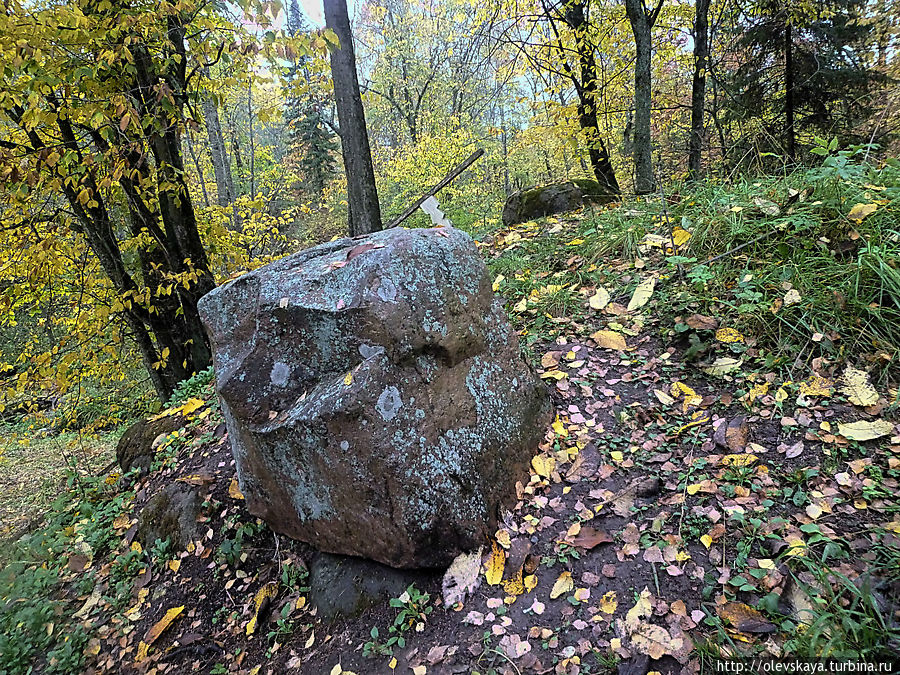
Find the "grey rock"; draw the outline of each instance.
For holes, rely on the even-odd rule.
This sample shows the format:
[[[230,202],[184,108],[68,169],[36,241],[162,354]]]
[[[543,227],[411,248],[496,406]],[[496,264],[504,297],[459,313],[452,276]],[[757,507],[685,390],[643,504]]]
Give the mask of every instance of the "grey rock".
[[[242,492],[251,512],[267,521],[273,529],[331,553],[355,555],[405,569],[448,565],[458,553],[477,548],[495,529],[499,506],[513,503],[515,481],[527,480],[529,463],[549,423],[551,412],[547,390],[519,355],[518,342],[491,290],[491,279],[470,237],[452,228],[410,230],[394,229],[364,237],[338,240],[293,254],[217,288],[202,299],[199,308],[214,348],[217,389],[228,428]]]

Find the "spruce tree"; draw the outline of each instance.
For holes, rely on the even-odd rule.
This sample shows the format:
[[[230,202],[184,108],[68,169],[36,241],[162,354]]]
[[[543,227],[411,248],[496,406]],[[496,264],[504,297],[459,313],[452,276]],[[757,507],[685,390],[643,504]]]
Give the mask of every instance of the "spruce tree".
[[[288,68],[286,74],[285,110],[284,114],[291,152],[296,158],[302,177],[303,191],[310,197],[319,197],[335,171],[335,153],[339,150],[334,135],[324,121],[326,107],[325,98],[313,90],[306,57],[299,57],[296,63]],[[287,29],[294,36],[311,30],[300,11],[297,0],[290,0],[287,12]],[[295,92],[299,88],[305,88],[306,92],[300,96]]]
[[[729,117],[734,121],[751,123],[743,139],[754,147],[782,155],[791,161],[802,160],[803,149],[813,135],[837,137],[842,144],[864,142],[863,125],[872,113],[869,95],[884,77],[868,65],[866,56],[868,29],[859,19],[865,14],[866,0],[823,0],[805,1],[759,0],[736,27],[740,35],[737,42],[740,64],[733,71],[731,81],[733,95]],[[747,149],[747,143],[740,143],[733,149],[743,154]]]

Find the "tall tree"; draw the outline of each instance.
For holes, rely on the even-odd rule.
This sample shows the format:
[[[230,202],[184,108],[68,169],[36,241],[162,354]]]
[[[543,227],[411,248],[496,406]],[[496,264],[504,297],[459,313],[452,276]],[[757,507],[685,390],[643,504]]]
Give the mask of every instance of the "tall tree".
[[[353,42],[346,0],[324,0],[324,10],[326,27],[332,30],[339,40],[339,45],[331,50],[331,66],[340,131],[342,152],[348,187],[349,228],[351,235],[355,236],[382,230],[382,224],[374,173],[364,112],[360,95]]]
[[[334,172],[334,155],[338,151],[333,132],[329,129],[325,116],[325,103],[320,89],[313,88],[313,75],[310,71],[310,57],[301,54],[286,71],[284,93],[285,100],[284,119],[287,126],[291,149],[297,158],[303,181],[303,188],[308,197],[318,201]],[[292,0],[288,6],[288,29],[291,35],[296,37],[311,30],[300,12],[297,0]]]
[[[547,0],[541,0],[542,14],[549,25],[550,33],[549,49],[559,62],[561,71],[574,87],[578,101],[578,121],[586,140],[591,167],[598,183],[616,195],[621,192],[599,124],[598,107],[600,77],[594,52],[594,45],[590,37],[590,0],[565,0],[561,5],[551,6]],[[563,25],[571,32],[571,39],[574,43],[574,50],[567,45],[563,35]],[[577,66],[570,63],[570,58],[576,62]]]
[[[693,32],[694,47],[693,51],[694,67],[692,83],[690,131],[689,144],[688,175],[689,179],[697,179],[701,176],[704,130],[704,120],[706,93],[706,76],[708,67],[709,51],[709,25],[708,18],[709,14],[710,0],[695,0],[695,14]]]
[[[659,0],[655,7],[649,8],[644,4],[644,0],[625,0],[626,14],[629,20],[635,40],[634,97],[635,115],[634,113],[633,147],[635,170],[635,190],[637,194],[648,194],[654,189],[652,154],[651,119],[652,92],[651,87],[652,31],[665,0]]]

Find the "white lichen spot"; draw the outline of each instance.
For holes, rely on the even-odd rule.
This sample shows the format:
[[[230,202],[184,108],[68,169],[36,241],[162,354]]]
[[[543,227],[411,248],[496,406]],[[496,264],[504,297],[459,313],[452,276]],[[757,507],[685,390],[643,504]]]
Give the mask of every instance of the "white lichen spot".
[[[281,387],[285,387],[289,380],[291,373],[291,369],[289,365],[280,361],[274,363],[270,373],[270,381],[276,386]]]
[[[365,359],[372,358],[385,352],[385,348],[380,345],[374,345],[360,344],[358,348],[360,355]]]
[[[376,405],[376,409],[379,413],[384,421],[388,421],[392,420],[403,405],[399,390],[394,386],[389,386],[382,392],[377,401]]]
[[[343,440],[342,442],[341,440],[340,446],[341,450],[345,452],[348,451],[350,446],[348,441],[347,440]]]
[[[387,302],[396,303],[397,291],[395,284],[388,278],[382,278],[380,281],[377,294],[383,301]]]

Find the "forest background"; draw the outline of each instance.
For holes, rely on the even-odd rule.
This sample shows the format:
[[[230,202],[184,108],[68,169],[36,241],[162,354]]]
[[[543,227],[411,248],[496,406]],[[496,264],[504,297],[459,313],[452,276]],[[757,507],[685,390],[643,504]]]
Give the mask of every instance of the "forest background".
[[[3,71],[0,86],[0,367],[3,371],[2,414],[11,425],[6,444],[61,430],[102,431],[160,407],[180,382],[209,368],[211,357],[196,316],[196,300],[214,284],[298,249],[347,232],[347,199],[328,58],[335,34],[314,26],[296,1],[228,4],[188,1],[118,5],[108,0],[6,4],[0,22]],[[375,0],[352,7],[357,64],[385,225],[476,148],[487,154],[438,195],[451,222],[479,237],[497,230],[506,196],[528,186],[577,177],[594,177],[627,202],[702,206],[728,224],[732,241],[746,231],[736,199],[721,192],[770,180],[754,199],[794,200],[812,180],[832,180],[838,189],[834,211],[850,198],[875,212],[879,195],[859,196],[874,169],[891,176],[897,124],[897,11],[892,0],[753,1],[733,0],[662,1],[649,7],[640,0],[487,0]],[[896,226],[884,225],[862,263],[869,275],[835,302],[865,333],[857,351],[891,362],[899,344],[886,314],[897,310]],[[670,214],[636,213],[614,236],[635,242]],[[693,278],[712,297],[713,275],[702,265]],[[812,230],[822,221],[794,220],[791,227]],[[404,225],[426,225],[429,219],[420,212]],[[699,263],[696,258],[675,257],[671,264]],[[834,310],[819,298],[819,312]]]

